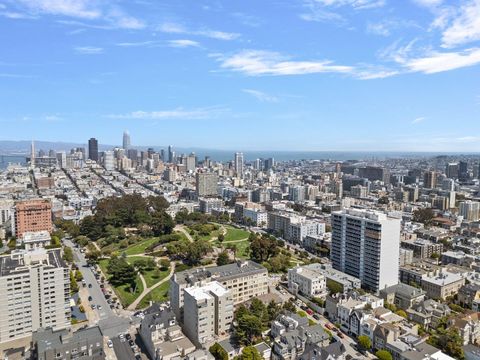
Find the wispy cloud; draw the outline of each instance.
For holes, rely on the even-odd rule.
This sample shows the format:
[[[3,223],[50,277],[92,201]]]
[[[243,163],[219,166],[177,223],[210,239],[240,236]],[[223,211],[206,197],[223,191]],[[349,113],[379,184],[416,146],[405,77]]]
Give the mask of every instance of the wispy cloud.
[[[215,118],[228,111],[228,109],[221,107],[213,107],[190,109],[185,109],[180,107],[172,110],[148,111],[144,111],[140,110],[122,114],[111,114],[104,116],[113,119],[136,119],[159,120],[175,119],[196,120]]]
[[[242,89],[243,92],[250,95],[254,97],[261,102],[277,102],[279,101],[278,97],[274,96],[258,90],[250,89]]]
[[[410,123],[414,124],[418,124],[424,122],[426,119],[426,117],[418,117],[416,118]]]
[[[34,16],[47,15],[62,16],[72,18],[81,19],[87,21],[98,21],[102,22],[109,28],[134,29],[142,29],[147,26],[143,21],[127,14],[119,7],[107,2],[101,2],[94,0],[18,0],[13,5],[16,12],[9,11],[10,14],[19,14],[16,18],[22,18]]]
[[[166,22],[158,26],[158,31],[166,33],[181,34],[199,36],[220,40],[226,40],[224,41],[234,40],[240,37],[240,34],[236,33],[226,32],[208,29],[204,28],[195,30],[189,29],[181,24],[172,22]]]
[[[200,43],[196,41],[185,39],[179,39],[175,40],[170,40],[168,41],[168,45],[171,47],[180,48],[195,47],[199,47],[200,45]]]
[[[117,43],[116,46],[123,47],[140,47],[151,46],[158,43],[157,41],[147,40],[149,41],[130,42],[125,42]]]
[[[378,67],[373,65],[368,65],[362,64],[357,66],[343,65],[339,65],[330,60],[294,60],[277,52],[257,50],[244,50],[232,55],[214,54],[211,56],[216,58],[220,63],[220,68],[242,73],[251,76],[277,76],[298,75],[328,73],[334,73],[347,75],[364,80],[384,78],[396,75],[397,71]]]
[[[375,8],[382,7],[386,4],[386,0],[312,0],[316,3],[323,6],[334,7],[350,6],[351,7],[358,10]]]
[[[471,0],[466,2],[459,7],[457,13],[459,14],[453,20],[450,26],[445,29],[442,36],[443,47],[449,48],[480,40],[480,0]]]
[[[405,67],[412,71],[421,72],[428,74],[438,73],[448,71],[480,64],[480,48],[474,48],[463,51],[453,52],[432,52],[424,56],[405,59],[401,62]]]
[[[86,46],[76,46],[78,47],[74,47],[74,51],[79,54],[89,55],[93,55],[102,54],[104,51],[104,49],[100,47]]]
[[[342,15],[334,10],[347,6],[355,10],[362,10],[383,7],[385,4],[385,0],[303,0],[303,6],[307,11],[300,14],[299,17],[305,21],[324,22],[332,22],[338,25],[345,25],[348,21]]]
[[[12,73],[0,73],[0,78],[33,78],[37,76],[29,75],[20,74]]]
[[[367,33],[386,37],[391,35],[395,30],[409,28],[414,28],[412,27],[421,28],[415,22],[407,20],[393,19],[388,19],[378,22],[367,22]]]
[[[350,73],[354,69],[350,66],[336,65],[331,61],[327,60],[317,61],[293,61],[278,53],[269,51],[251,50],[245,50],[230,56],[225,57],[221,56],[219,59],[221,63],[221,68],[244,73],[251,76],[270,75],[293,75],[334,72],[335,73]]]

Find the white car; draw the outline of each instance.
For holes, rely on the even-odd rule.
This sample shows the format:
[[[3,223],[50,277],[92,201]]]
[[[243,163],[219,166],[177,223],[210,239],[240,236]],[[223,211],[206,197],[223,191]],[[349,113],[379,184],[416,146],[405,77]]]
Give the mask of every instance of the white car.
[[[112,340],[109,339],[107,342],[107,346],[110,348],[114,347],[113,346],[113,344]]]

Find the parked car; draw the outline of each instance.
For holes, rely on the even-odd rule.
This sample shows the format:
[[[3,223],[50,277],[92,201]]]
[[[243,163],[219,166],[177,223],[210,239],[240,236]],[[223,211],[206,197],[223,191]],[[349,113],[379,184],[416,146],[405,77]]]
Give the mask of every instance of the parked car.
[[[131,340],[132,338],[130,334],[131,333],[127,333],[125,336],[127,340]]]
[[[311,316],[312,315],[315,313],[310,309],[308,307],[306,310],[307,314]]]
[[[97,308],[99,310],[103,309],[102,308],[101,305],[98,305]]]
[[[317,320],[320,320],[321,319],[319,315],[317,314],[313,314],[313,318]]]
[[[107,342],[107,346],[110,348],[114,347],[113,346],[113,344],[112,340],[109,339]]]
[[[88,284],[88,288],[92,288],[92,284]]]
[[[88,296],[88,301],[92,301],[93,300],[92,296]]]
[[[119,338],[121,342],[125,342],[125,338],[124,333],[123,335],[122,333],[118,335]]]
[[[128,342],[131,347],[135,346],[135,344],[133,340],[131,338]]]

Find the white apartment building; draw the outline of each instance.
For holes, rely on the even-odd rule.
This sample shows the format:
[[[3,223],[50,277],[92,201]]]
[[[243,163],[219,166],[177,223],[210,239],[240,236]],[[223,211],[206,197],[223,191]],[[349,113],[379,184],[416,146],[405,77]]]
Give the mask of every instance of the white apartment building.
[[[19,241],[24,245],[26,250],[31,250],[43,248],[51,244],[51,237],[49,231],[40,231],[36,232],[25,232],[22,237]]]
[[[233,300],[230,291],[218,282],[214,281],[205,285],[186,288],[184,292],[184,331],[191,341],[198,346],[206,346],[212,343],[216,336],[225,335],[230,329],[233,319]]]
[[[331,260],[334,268],[360,279],[365,288],[375,291],[394,285],[398,283],[400,238],[400,219],[392,218],[383,213],[376,211],[353,209],[347,209],[332,213],[332,237]]]
[[[0,256],[0,308],[0,343],[7,342],[31,336],[33,332],[41,328],[51,327],[54,331],[70,327],[70,290],[69,271],[61,257],[61,253],[59,249],[52,250],[38,249],[31,251],[14,251],[10,255]]]
[[[268,293],[268,282],[269,284],[268,271],[263,266],[251,261],[237,261],[236,263],[215,267],[190,269],[185,271],[174,274],[170,280],[170,289],[169,293],[171,306],[175,313],[178,319],[183,319],[184,295],[186,288],[208,284],[209,282],[216,281],[226,288],[231,291],[231,295],[234,305],[242,303],[251,299]]]
[[[324,275],[314,270],[307,267],[296,267],[288,270],[288,284],[290,292],[295,294],[299,292],[305,296],[310,297],[322,297],[327,295],[326,279]]]
[[[315,220],[307,220],[307,218],[303,216],[299,216],[295,214],[286,212],[268,212],[268,228],[274,231],[286,240],[289,241],[301,244],[306,236],[322,235],[325,231],[325,224]]]
[[[473,201],[469,200],[465,201],[460,202],[459,207],[459,215],[463,216],[464,221],[478,221],[480,217],[480,202]]]

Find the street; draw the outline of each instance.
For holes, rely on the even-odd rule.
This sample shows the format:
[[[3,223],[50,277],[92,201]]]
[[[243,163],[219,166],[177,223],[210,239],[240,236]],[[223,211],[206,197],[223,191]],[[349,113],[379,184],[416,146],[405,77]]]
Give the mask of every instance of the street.
[[[83,301],[84,306],[88,308],[91,304],[100,305],[102,310],[95,309],[94,311],[98,314],[98,324],[103,334],[111,338],[115,337],[120,333],[128,331],[131,324],[131,318],[126,318],[118,315],[112,310],[107,302],[100,286],[92,271],[88,266],[84,256],[71,240],[63,239],[65,245],[70,247],[72,249],[74,261],[78,268],[80,270],[87,285],[85,289],[88,291],[88,295],[92,297],[92,301]],[[88,287],[90,283],[92,286]]]

